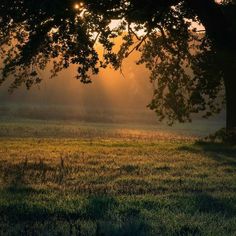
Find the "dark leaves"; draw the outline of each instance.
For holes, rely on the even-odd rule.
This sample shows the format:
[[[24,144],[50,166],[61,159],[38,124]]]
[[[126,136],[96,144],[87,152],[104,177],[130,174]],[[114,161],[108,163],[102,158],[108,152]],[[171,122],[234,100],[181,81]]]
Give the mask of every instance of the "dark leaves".
[[[63,70],[73,64],[77,65],[77,72],[75,77],[83,83],[91,83],[91,75],[98,73],[100,68],[105,68],[110,64],[116,69],[121,68],[123,60],[134,51],[139,51],[141,56],[137,63],[144,64],[151,72],[150,79],[154,87],[154,95],[149,107],[155,111],[161,120],[167,117],[171,125],[175,119],[181,122],[192,120],[190,115],[207,109],[206,117],[219,111],[224,100],[222,92],[222,75],[220,55],[216,54],[210,40],[203,34],[199,34],[191,28],[190,20],[197,21],[196,15],[191,11],[185,1],[171,0],[148,1],[104,0],[86,0],[80,9],[74,9],[75,2],[71,0],[45,0],[41,1],[27,0],[1,0],[0,7],[0,54],[2,58],[0,84],[10,77],[14,80],[10,87],[11,91],[23,84],[28,88],[41,82],[40,72],[46,69],[51,71],[51,77],[55,77]],[[111,19],[120,19],[114,29],[110,28]],[[116,43],[122,37],[122,42],[118,49]]]

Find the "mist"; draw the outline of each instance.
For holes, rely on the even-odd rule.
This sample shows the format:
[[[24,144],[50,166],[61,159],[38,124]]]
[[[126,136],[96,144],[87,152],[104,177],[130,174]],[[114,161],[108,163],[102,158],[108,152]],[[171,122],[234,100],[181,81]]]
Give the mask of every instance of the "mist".
[[[77,69],[77,65],[73,65],[68,69],[63,71],[56,77],[51,80],[49,70],[42,72],[42,81],[39,86],[35,86],[28,90],[23,86],[17,89],[11,94],[8,93],[10,79],[0,87],[0,114],[3,119],[15,118],[48,120],[58,120],[86,122],[94,122],[119,124],[140,125],[153,125],[156,127],[166,129],[173,129],[178,132],[182,132],[185,130],[186,133],[199,134],[204,135],[214,131],[224,126],[225,118],[225,111],[207,120],[201,118],[201,114],[198,114],[193,117],[193,123],[182,124],[178,124],[170,128],[165,123],[160,123],[154,111],[151,111],[147,106],[151,101],[153,93],[153,87],[149,80],[149,71],[142,65],[136,65],[137,53],[133,53],[123,62],[122,71],[116,71],[112,68],[102,69],[97,76],[92,76],[92,84],[83,84],[75,78]]]
[[[153,88],[149,80],[149,73],[144,66],[136,65],[135,60],[138,56],[134,55],[125,60],[122,67],[122,71],[116,71],[112,68],[102,69],[97,76],[92,76],[92,84],[83,84],[75,78],[77,66],[73,65],[68,69],[63,71],[55,78],[49,79],[50,75],[48,71],[42,73],[43,80],[39,86],[35,86],[28,90],[23,86],[17,89],[11,94],[7,91],[10,83],[5,83],[0,89],[0,97],[1,115],[11,115],[19,117],[45,119],[67,119],[91,121],[128,122],[144,122],[148,121],[154,124],[157,120],[156,115],[146,107],[152,99]]]

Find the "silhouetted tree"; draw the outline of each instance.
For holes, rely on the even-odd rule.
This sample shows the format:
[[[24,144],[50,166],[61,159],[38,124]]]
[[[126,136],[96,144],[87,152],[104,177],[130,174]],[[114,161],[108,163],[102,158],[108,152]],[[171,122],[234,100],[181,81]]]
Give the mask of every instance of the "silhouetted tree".
[[[226,101],[227,119],[227,131],[233,139],[236,135],[236,77],[236,6],[235,1],[226,1],[219,3],[212,0],[88,0],[81,2],[70,0],[1,0],[0,7],[0,54],[3,59],[1,71],[1,83],[8,78],[12,78],[11,90],[24,83],[29,88],[34,84],[41,83],[40,71],[45,69],[49,64],[53,64],[51,72],[53,77],[63,69],[67,68],[72,64],[78,64],[76,77],[84,83],[90,83],[90,74],[97,74],[100,68],[105,68],[110,64],[116,69],[121,68],[123,60],[135,50],[140,51],[140,57],[137,63],[146,65],[151,72],[150,79],[154,86],[154,95],[149,107],[155,111],[162,121],[166,116],[171,124],[175,119],[181,122],[189,121],[192,113],[204,112],[205,118],[220,111],[225,100]],[[115,41],[119,36],[123,39],[122,43],[118,51],[114,49]],[[198,27],[194,29],[193,22],[201,23],[205,28],[200,33]],[[101,44],[104,50],[101,56],[97,51],[96,44]],[[119,20],[115,28],[109,27],[113,19]]]

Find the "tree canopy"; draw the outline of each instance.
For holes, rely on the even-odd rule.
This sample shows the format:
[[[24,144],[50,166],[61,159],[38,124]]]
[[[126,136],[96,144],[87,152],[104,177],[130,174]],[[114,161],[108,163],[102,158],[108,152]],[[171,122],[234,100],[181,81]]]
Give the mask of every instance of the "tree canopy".
[[[149,107],[155,111],[161,120],[167,117],[170,123],[176,120],[183,122],[191,119],[191,113],[204,112],[203,116],[207,117],[214,113],[219,112],[225,100],[225,95],[222,89],[228,86],[225,82],[227,71],[235,71],[235,28],[236,20],[235,1],[227,1],[220,3],[210,0],[86,0],[82,2],[71,0],[1,0],[0,7],[0,53],[2,58],[0,83],[4,82],[7,78],[11,79],[10,91],[24,84],[29,88],[41,82],[40,71],[45,69],[48,65],[53,64],[51,72],[52,76],[56,76],[60,71],[67,68],[72,64],[78,64],[76,78],[85,83],[91,82],[91,75],[98,73],[100,69],[111,65],[116,69],[122,68],[122,63],[126,57],[136,50],[140,52],[140,56],[137,60],[137,64],[144,64],[150,71],[150,79],[154,86],[154,95]],[[119,50],[114,49],[116,38],[123,38]],[[231,128],[236,126],[236,118],[231,111]],[[103,49],[102,55],[97,49],[96,44],[102,45]],[[112,19],[117,21],[116,27],[111,27]],[[196,24],[204,24],[199,30]],[[232,102],[232,96],[228,99]],[[232,85],[235,86],[235,79]]]

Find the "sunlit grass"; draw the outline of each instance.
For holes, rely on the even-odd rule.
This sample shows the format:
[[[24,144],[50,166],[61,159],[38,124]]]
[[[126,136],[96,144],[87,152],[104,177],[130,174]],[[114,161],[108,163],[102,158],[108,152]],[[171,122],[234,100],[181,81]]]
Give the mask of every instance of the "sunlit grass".
[[[34,126],[34,131],[39,130],[35,138],[31,129],[27,136],[25,126],[21,124],[22,130],[15,130],[15,139],[11,127],[6,128],[4,137],[0,138],[0,235],[10,234],[62,235],[234,235],[236,228],[236,148],[222,145],[198,143],[193,139],[166,133],[160,133],[144,130],[130,129],[114,130],[104,129],[104,125],[77,127],[73,125],[58,136],[58,131],[48,130],[44,132],[39,121],[38,126]]]

